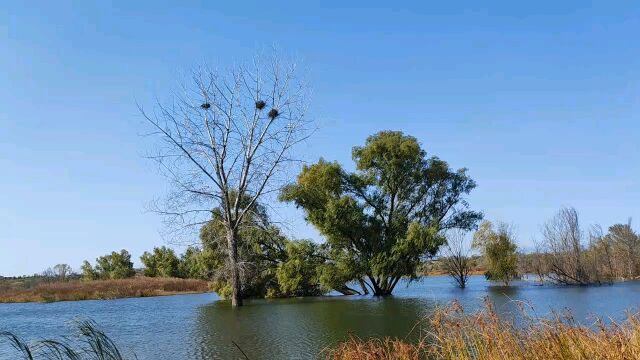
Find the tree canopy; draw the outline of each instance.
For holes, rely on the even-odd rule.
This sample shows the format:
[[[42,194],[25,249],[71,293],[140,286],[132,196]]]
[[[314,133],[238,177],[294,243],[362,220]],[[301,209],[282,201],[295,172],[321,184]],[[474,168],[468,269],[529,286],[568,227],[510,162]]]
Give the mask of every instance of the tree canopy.
[[[238,248],[244,246],[236,236],[250,210],[264,195],[278,190],[286,180],[286,169],[295,160],[293,148],[308,136],[311,127],[306,115],[307,103],[307,84],[299,77],[295,63],[284,62],[274,54],[266,60],[256,56],[249,64],[241,64],[226,71],[204,68],[194,71],[190,81],[186,82],[178,95],[165,105],[160,103],[154,112],[145,112],[141,106],[140,111],[151,127],[150,135],[159,141],[155,144],[158,150],[150,157],[157,161],[162,172],[166,175],[173,186],[164,203],[156,207],[176,236],[185,230],[191,235],[190,231],[206,222],[212,208],[222,208],[218,221],[224,227],[229,251],[227,265],[232,292],[231,297],[233,307],[242,305],[241,272]]]
[[[320,285],[320,275],[325,257],[321,255],[321,247],[309,241],[287,239],[278,227],[271,223],[264,207],[259,204],[254,204],[238,231],[238,265],[242,293],[246,298],[320,295],[331,289]],[[222,209],[215,209],[212,213],[212,219],[202,227],[200,234],[201,246],[199,260],[212,276],[214,291],[224,297],[230,297],[232,293],[228,255],[228,246],[224,225],[221,219]]]
[[[119,252],[114,251],[110,254],[102,256],[97,258],[95,267],[94,269],[88,261],[84,261],[81,268],[83,275],[83,279],[87,280],[104,279],[120,279],[132,277],[135,273],[130,253],[124,249]]]
[[[356,172],[347,172],[339,163],[322,160],[310,166],[305,166],[294,184],[286,186],[280,195],[282,200],[294,203],[305,211],[307,220],[312,224],[326,237],[334,265],[345,270],[346,278],[340,280],[363,280],[376,296],[390,294],[400,279],[405,276],[414,277],[417,265],[423,257],[433,256],[444,242],[441,231],[456,228],[467,230],[474,229],[483,213],[469,210],[465,196],[477,185],[467,174],[467,169],[452,170],[446,162],[436,157],[428,157],[415,138],[396,131],[383,131],[367,138],[365,146],[353,148],[352,157],[356,166]]]
[[[513,233],[507,224],[499,223],[496,230],[490,221],[484,221],[474,235],[473,246],[481,251],[487,263],[487,270],[484,274],[488,280],[501,281],[508,285],[510,281],[518,276],[517,268],[518,266],[517,246],[514,239]]]
[[[160,247],[155,247],[151,253],[145,251],[140,258],[144,266],[143,273],[145,276],[154,277],[178,277],[181,275],[179,266],[180,264],[180,260],[176,255],[173,249],[168,248],[165,246]]]

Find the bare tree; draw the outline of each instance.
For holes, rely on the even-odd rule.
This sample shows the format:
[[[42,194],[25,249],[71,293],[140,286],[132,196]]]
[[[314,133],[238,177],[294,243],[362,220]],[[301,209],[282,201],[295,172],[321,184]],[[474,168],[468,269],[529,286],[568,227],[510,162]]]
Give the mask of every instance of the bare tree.
[[[539,284],[542,285],[544,284],[545,276],[547,275],[548,267],[548,257],[544,250],[544,244],[539,241],[534,239],[533,242],[534,246],[534,250],[532,254],[530,254],[531,265],[529,270],[537,275]]]
[[[73,271],[71,267],[67,264],[58,264],[53,267],[53,272],[58,279],[64,281],[71,275],[73,274]]]
[[[239,65],[226,72],[205,68],[193,72],[191,80],[183,85],[182,92],[168,105],[158,104],[154,113],[148,113],[140,106],[140,111],[153,129],[152,135],[158,138],[158,152],[150,157],[157,161],[174,188],[162,204],[156,206],[156,210],[165,216],[167,224],[176,232],[201,226],[211,219],[212,209],[222,209],[221,223],[225,227],[233,307],[242,305],[242,287],[240,273],[243,265],[238,257],[238,232],[248,214],[254,210],[260,198],[278,191],[288,176],[287,168],[294,159],[291,154],[294,146],[308,137],[311,126],[305,115],[307,88],[297,74],[296,65],[282,62],[275,55],[265,62],[255,59],[250,66]]]
[[[54,270],[50,267],[49,267],[42,272],[41,275],[45,280],[45,281],[50,282],[54,281],[56,277],[56,274]]]
[[[562,208],[555,217],[550,220],[544,225],[542,230],[549,257],[549,276],[557,283],[586,285],[590,282],[589,275],[585,268],[584,261],[584,254],[582,242],[583,234],[580,228],[578,212],[573,208]]]
[[[441,254],[443,257],[442,261],[443,267],[447,274],[452,277],[458,286],[463,289],[466,287],[469,275],[472,265],[472,261],[470,257],[471,248],[465,238],[465,235],[463,231],[451,231],[446,235],[447,242],[443,249]]]
[[[589,232],[589,244],[586,253],[586,257],[588,260],[587,268],[592,280],[597,283],[601,283],[604,281],[610,281],[614,278],[613,273],[613,268],[611,258],[611,248],[610,243],[603,235],[602,228],[598,225],[591,225]]]

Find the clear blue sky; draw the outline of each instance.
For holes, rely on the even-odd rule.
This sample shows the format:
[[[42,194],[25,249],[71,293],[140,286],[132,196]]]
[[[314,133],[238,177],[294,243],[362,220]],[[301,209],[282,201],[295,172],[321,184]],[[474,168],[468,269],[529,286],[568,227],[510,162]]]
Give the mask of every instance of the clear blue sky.
[[[311,162],[321,156],[349,164],[351,147],[362,143],[368,134],[387,129],[401,130],[418,138],[430,154],[438,155],[455,167],[467,167],[479,185],[469,200],[473,208],[484,211],[488,218],[515,223],[521,244],[526,247],[539,232],[540,225],[565,204],[579,209],[585,227],[596,222],[605,226],[634,217],[640,229],[640,1],[579,1],[457,1],[367,2],[346,6],[343,1],[244,2],[240,1],[190,2],[129,1],[107,2],[3,2],[0,6],[0,231],[0,276],[33,273],[63,261],[77,268],[83,259],[93,259],[112,250],[126,248],[137,258],[143,251],[164,243],[158,216],[144,212],[145,204],[165,191],[165,183],[142,156],[147,148],[138,134],[145,130],[134,102],[151,103],[154,97],[165,97],[187,69],[204,61],[223,65],[249,58],[260,47],[277,44],[282,51],[303,58],[314,91],[312,113],[320,129],[300,151]],[[284,207],[277,216],[287,221],[290,235],[317,238],[298,211]]]

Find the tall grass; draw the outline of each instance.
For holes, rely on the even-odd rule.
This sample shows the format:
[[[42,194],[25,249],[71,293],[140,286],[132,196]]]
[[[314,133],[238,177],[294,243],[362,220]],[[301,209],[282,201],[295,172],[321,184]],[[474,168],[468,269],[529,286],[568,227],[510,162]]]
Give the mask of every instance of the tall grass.
[[[23,302],[44,302],[97,299],[106,299],[168,295],[182,293],[208,292],[208,283],[205,281],[192,279],[162,278],[136,277],[136,278],[113,280],[77,281],[42,283],[30,288],[12,288],[0,290],[0,303]]]
[[[640,316],[636,314],[629,314],[627,320],[621,323],[613,322],[607,325],[602,321],[597,321],[594,326],[584,326],[576,323],[570,314],[556,315],[551,321],[543,318],[525,316],[524,322],[519,324],[499,318],[491,305],[487,304],[484,310],[473,314],[466,314],[457,302],[437,312],[427,320],[429,329],[415,342],[407,342],[403,340],[390,338],[365,340],[354,337],[325,352],[327,359],[338,360],[407,360],[412,359],[455,360],[459,359],[492,360],[508,360],[513,359],[540,360],[555,359],[574,360],[600,359],[625,360],[640,359]]]
[[[92,320],[79,320],[74,323],[76,332],[73,337],[68,337],[58,340],[42,340],[29,343],[12,333],[8,332],[0,332],[0,346],[3,340],[10,345],[7,353],[0,352],[1,356],[11,356],[5,359],[44,360],[125,360],[126,358],[115,343],[103,332],[102,332]],[[131,355],[130,359],[135,359],[136,355]]]

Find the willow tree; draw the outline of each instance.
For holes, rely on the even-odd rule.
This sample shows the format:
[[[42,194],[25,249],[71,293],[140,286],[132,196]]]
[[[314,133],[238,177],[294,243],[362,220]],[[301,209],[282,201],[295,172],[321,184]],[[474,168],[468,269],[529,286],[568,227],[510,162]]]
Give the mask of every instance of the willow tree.
[[[513,279],[518,278],[518,265],[517,246],[513,229],[507,223],[500,223],[495,227],[490,221],[484,221],[473,235],[473,247],[480,250],[485,260],[487,266],[487,270],[484,275],[488,280],[495,281],[502,281],[507,287]]]
[[[283,177],[292,158],[292,148],[308,136],[308,122],[305,116],[307,91],[304,84],[296,74],[296,65],[282,63],[275,56],[265,62],[256,59],[250,66],[241,65],[226,71],[205,68],[195,71],[178,94],[168,104],[159,104],[151,114],[139,109],[153,129],[151,135],[157,137],[158,152],[151,157],[157,161],[174,188],[164,201],[155,209],[165,216],[172,229],[198,229],[210,220],[213,209],[221,208],[225,210],[219,219],[226,232],[226,244],[233,291],[231,296],[233,307],[242,305],[238,252],[238,232],[248,214],[261,197],[278,190],[285,181]],[[250,201],[239,201],[246,198]]]
[[[434,256],[445,241],[443,231],[456,228],[467,230],[473,229],[482,217],[481,213],[469,210],[465,197],[477,185],[467,174],[466,169],[451,170],[446,162],[434,157],[429,158],[416,139],[400,132],[384,131],[369,137],[363,147],[354,147],[351,153],[357,169],[354,173],[346,172],[339,163],[322,160],[310,166],[305,166],[299,175],[296,183],[288,185],[281,194],[281,199],[294,203],[305,211],[307,220],[317,228],[328,240],[335,263],[343,268],[348,268],[352,280],[360,280],[376,295],[389,295],[402,277],[415,277],[417,266],[424,257]]]

